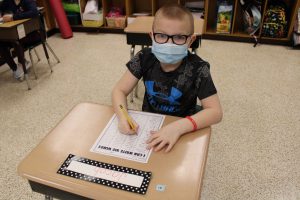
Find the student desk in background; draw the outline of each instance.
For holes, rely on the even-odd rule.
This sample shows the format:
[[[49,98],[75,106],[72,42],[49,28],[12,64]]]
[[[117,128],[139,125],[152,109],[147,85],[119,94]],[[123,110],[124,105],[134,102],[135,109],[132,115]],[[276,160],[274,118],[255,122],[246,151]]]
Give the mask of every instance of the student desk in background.
[[[21,39],[30,33],[36,31],[40,29],[39,19],[37,18],[31,18],[29,19],[17,20],[0,24],[0,41],[3,42],[9,42],[14,43],[18,45],[21,45],[19,41]],[[28,78],[27,71],[25,67],[25,63],[22,63],[25,76],[25,79],[27,83],[28,89],[31,89]]]
[[[81,103],[74,107],[65,117],[40,143],[37,147],[32,150],[18,166],[18,174],[28,180],[31,186],[32,190],[46,195],[51,200],[50,196],[60,199],[89,199],[112,200],[137,200],[141,199],[158,200],[180,200],[184,199],[193,200],[199,200],[202,182],[209,144],[211,129],[207,128],[182,136],[172,150],[168,153],[153,151],[147,163],[141,163],[91,152],[90,149],[114,113],[111,106],[107,106],[89,103]],[[143,195],[125,191],[73,178],[56,173],[70,153],[79,156],[98,161],[131,168],[152,172],[152,176],[148,188],[147,193]],[[166,116],[164,121],[164,125],[169,123],[177,119],[176,117]],[[156,186],[160,184],[165,185],[165,191],[160,191],[156,190]]]

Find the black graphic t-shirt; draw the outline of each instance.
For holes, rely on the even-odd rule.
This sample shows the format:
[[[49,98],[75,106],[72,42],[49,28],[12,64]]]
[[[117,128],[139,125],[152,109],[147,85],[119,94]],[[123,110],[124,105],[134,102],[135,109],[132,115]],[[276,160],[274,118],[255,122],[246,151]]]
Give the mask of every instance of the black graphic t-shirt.
[[[180,66],[176,70],[169,72],[164,72],[161,67],[160,63],[152,53],[150,48],[146,48],[136,54],[127,64],[128,69],[136,78],[141,79],[142,77],[145,87],[145,92],[142,109],[144,111],[183,117],[197,113],[196,110],[197,97],[201,100],[212,95],[217,93],[217,92],[210,74],[209,63],[202,60],[199,56],[189,53],[187,57],[184,58]]]

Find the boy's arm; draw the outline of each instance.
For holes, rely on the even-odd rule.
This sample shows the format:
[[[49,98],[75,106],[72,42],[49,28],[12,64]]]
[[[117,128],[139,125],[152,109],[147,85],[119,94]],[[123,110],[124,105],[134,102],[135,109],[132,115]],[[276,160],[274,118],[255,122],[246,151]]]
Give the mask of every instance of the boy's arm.
[[[201,101],[201,105],[202,103],[203,110],[191,116],[195,121],[198,129],[204,128],[220,122],[222,120],[223,114],[222,108],[220,103],[219,98],[217,94],[215,94],[202,100]]]
[[[149,149],[154,148],[154,151],[159,151],[167,145],[166,152],[169,152],[175,144],[180,137],[186,133],[193,131],[194,127],[192,122],[186,118],[182,118],[171,123],[164,127],[158,131],[152,133],[152,135],[147,142]],[[191,116],[191,117],[196,123],[198,129],[204,128],[217,123],[221,121],[223,114],[218,95],[216,94],[201,100],[203,109],[199,112]]]
[[[122,133],[131,134],[135,133],[135,131],[131,130],[126,118],[120,109],[119,105],[122,105],[126,110],[127,108],[127,97],[137,84],[138,83],[138,79],[128,70],[126,70],[126,71],[119,81],[117,83],[113,89],[112,94],[112,101],[114,112],[116,113],[119,120],[119,129]],[[137,128],[137,125],[134,121],[134,123]]]

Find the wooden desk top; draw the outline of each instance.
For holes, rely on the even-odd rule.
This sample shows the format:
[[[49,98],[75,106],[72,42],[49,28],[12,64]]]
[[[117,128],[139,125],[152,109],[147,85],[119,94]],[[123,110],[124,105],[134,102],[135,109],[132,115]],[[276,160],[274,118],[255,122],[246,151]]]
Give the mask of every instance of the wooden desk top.
[[[145,17],[138,17],[124,29],[124,32],[129,33],[148,33],[152,31],[152,26],[154,18],[155,17],[151,17],[147,16]],[[194,33],[197,35],[202,35],[203,31],[204,24],[204,20],[202,19],[194,19]]]
[[[20,24],[21,25],[22,24],[24,28],[25,34],[26,35],[34,31],[39,30],[40,26],[39,18],[31,18],[27,19],[17,20],[0,24],[0,41],[9,42],[14,42],[20,39],[18,28]]]
[[[30,20],[31,19],[23,19],[21,20],[15,20],[10,22],[6,22],[2,24],[0,24],[0,28],[10,28],[23,23]]]
[[[198,200],[200,196],[202,181],[206,160],[211,130],[210,128],[203,129],[194,133],[183,135],[170,153],[158,152],[152,152],[148,162],[146,164],[90,152],[90,149],[112,116],[113,112],[112,107],[102,105],[87,103],[81,103],[74,107],[69,113],[40,143],[18,166],[18,174],[29,180],[93,199],[110,200],[131,200],[146,199],[155,200],[159,199],[166,200],[180,200],[184,199],[193,200]],[[56,173],[61,165],[70,153],[86,158],[108,163],[152,172],[152,177],[146,195],[142,195],[124,191],[101,185],[61,175]],[[156,190],[156,184],[161,184],[166,185],[166,189],[163,193]],[[164,125],[170,123],[178,118],[167,116],[164,121]]]

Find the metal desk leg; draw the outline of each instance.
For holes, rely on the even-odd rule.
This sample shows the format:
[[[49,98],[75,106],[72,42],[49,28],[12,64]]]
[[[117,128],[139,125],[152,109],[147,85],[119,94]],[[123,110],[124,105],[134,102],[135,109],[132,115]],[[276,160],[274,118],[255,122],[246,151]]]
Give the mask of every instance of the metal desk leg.
[[[38,53],[35,48],[33,48],[34,52],[35,52],[36,56],[38,59],[37,63],[38,62],[41,60]]]
[[[134,90],[134,95],[137,99],[138,95],[138,83],[140,82],[137,82],[137,84]]]
[[[29,81],[28,74],[25,63],[25,58],[22,62],[22,65],[24,73],[24,78],[27,84],[28,88],[28,90],[31,90],[31,87]]]
[[[53,200],[53,197],[49,195],[45,195],[45,200]]]
[[[202,42],[201,44],[202,39],[202,35],[201,34],[199,40],[199,44],[200,48],[201,46]]]
[[[138,82],[135,88],[133,93],[136,98],[138,98]],[[144,49],[145,49],[145,45],[142,45],[141,48]],[[147,44],[146,47],[149,47]],[[132,101],[130,102],[133,102],[133,98]]]
[[[130,58],[132,59],[134,56],[135,49],[135,45],[132,45],[130,51]]]
[[[199,48],[200,46],[201,48],[201,44],[202,36],[199,36],[195,39],[199,41]],[[198,47],[194,48],[196,47],[192,48],[192,52],[191,53],[196,55],[197,53],[197,49]]]
[[[135,45],[132,45],[130,51],[130,58],[132,59],[134,56],[135,49]],[[136,92],[136,88],[133,89],[135,90],[131,92],[130,97],[130,102],[133,103],[134,92]]]
[[[27,84],[28,88],[28,90],[31,90],[31,86],[30,85],[27,71],[26,67],[24,54],[24,50],[22,46],[19,41],[16,41],[14,44],[14,48],[18,55],[18,59],[20,59],[19,62],[21,62],[24,74],[24,78]]]
[[[50,64],[50,60],[46,45],[43,41],[42,45],[44,50],[44,52],[48,62],[49,68],[50,66],[51,74],[53,72],[51,62]]]
[[[47,42],[45,42],[46,45],[52,54],[55,58],[58,64],[59,62],[60,64],[60,61],[58,57],[56,55],[53,50]]]
[[[26,81],[28,88],[28,90],[31,90],[31,88],[28,78],[28,74],[26,74],[28,73],[24,74],[24,77]]]
[[[31,62],[32,67],[35,77],[36,80],[38,78],[35,70],[35,65],[33,61],[32,52],[31,54],[31,49],[29,49],[29,55]],[[34,49],[34,51],[35,51],[35,50]]]
[[[193,48],[192,47],[192,52],[191,53],[195,55],[197,54],[197,49]]]

